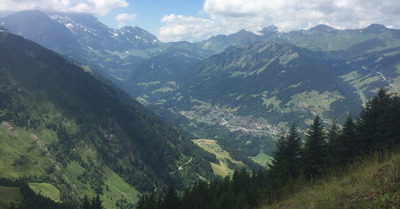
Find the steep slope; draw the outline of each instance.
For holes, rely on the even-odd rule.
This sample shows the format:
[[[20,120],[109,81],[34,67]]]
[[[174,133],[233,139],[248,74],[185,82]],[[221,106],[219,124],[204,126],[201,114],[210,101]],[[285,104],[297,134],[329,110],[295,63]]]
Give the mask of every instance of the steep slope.
[[[188,140],[186,135],[165,123],[121,91],[113,86],[93,77],[92,69],[82,68],[57,54],[21,37],[2,31],[0,35],[0,108],[0,140],[0,176],[8,178],[24,177],[28,182],[42,182],[51,184],[61,191],[61,200],[74,200],[85,194],[101,193],[104,201],[109,207],[122,199],[135,202],[137,191],[150,191],[168,184],[174,185],[178,188],[189,185],[199,178],[212,178],[212,169],[209,162],[217,162],[215,156],[207,153]],[[182,169],[178,168],[189,159],[193,160]]]

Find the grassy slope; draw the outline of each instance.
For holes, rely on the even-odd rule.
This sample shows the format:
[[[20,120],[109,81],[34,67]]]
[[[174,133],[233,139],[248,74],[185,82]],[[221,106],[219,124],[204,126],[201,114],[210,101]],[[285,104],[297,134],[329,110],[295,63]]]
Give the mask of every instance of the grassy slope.
[[[259,164],[264,167],[267,167],[268,163],[270,163],[272,161],[273,157],[265,154],[264,153],[260,153],[256,156],[252,157],[249,157],[255,162]]]
[[[228,167],[228,160],[237,165],[241,167],[245,165],[242,162],[232,159],[228,152],[222,149],[216,142],[216,140],[206,139],[197,139],[192,141],[206,151],[216,155],[216,156],[220,163],[218,164],[212,163],[212,167],[214,171],[215,174],[221,176],[233,175],[234,171]]]
[[[45,197],[47,197],[57,202],[61,202],[60,197],[60,192],[57,188],[52,185],[48,183],[35,183],[31,182],[33,183],[29,183],[29,186],[35,193],[40,194]]]
[[[3,120],[3,124],[0,124],[0,136],[2,140],[0,140],[0,176],[10,178],[14,178],[21,177],[21,172],[25,175],[41,176],[45,175],[47,169],[53,166],[57,167],[55,173],[59,173],[73,185],[72,191],[81,195],[86,194],[91,198],[95,193],[92,188],[77,180],[80,175],[86,170],[75,161],[70,161],[65,167],[58,163],[53,164],[54,160],[52,154],[45,158],[39,153],[45,150],[38,144],[46,144],[50,137],[54,137],[50,130],[44,128],[36,134],[20,128],[7,124]],[[105,181],[105,185],[109,185],[109,191],[104,188],[104,192],[101,196],[105,208],[112,208],[116,206],[114,200],[125,199],[130,200],[129,202],[134,203],[138,201],[137,196],[139,192],[127,183],[115,173],[108,168],[104,167]],[[60,201],[60,191],[54,185],[46,183],[29,183],[30,187],[36,192],[50,198],[55,201]],[[9,159],[20,159],[28,163],[24,166],[14,164],[14,160]],[[3,199],[11,199],[6,196],[0,195],[0,197],[6,197]],[[55,178],[54,173],[49,176]],[[9,201],[5,204],[9,205]]]
[[[351,166],[350,171],[346,173],[341,177],[330,176],[327,181],[319,182],[301,189],[295,194],[282,201],[270,206],[265,206],[261,209],[280,208],[288,209],[293,208],[344,208],[400,208],[400,153],[387,157],[386,155],[383,160],[379,160],[379,155],[374,157],[356,165]]]

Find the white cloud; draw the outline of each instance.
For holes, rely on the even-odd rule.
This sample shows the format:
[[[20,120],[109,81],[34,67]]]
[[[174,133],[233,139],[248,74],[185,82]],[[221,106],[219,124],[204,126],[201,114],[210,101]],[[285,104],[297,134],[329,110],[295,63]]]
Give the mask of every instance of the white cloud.
[[[0,0],[0,10],[9,10],[13,11],[30,10],[53,10],[65,12],[83,12],[87,13],[104,15],[114,8],[121,8],[130,6],[126,0]]]
[[[135,21],[136,17],[136,14],[132,14],[123,13],[119,14],[118,14],[115,19],[118,21]]]
[[[210,16],[207,19],[201,18],[172,15],[165,16],[162,21],[164,25],[160,30],[160,40],[179,40],[185,37],[193,37],[192,40],[203,40],[208,38],[212,34],[229,34],[244,29],[255,32],[266,26],[273,24],[284,31],[298,30],[312,27],[318,24],[327,24],[333,27],[342,28],[360,28],[365,27],[372,23],[379,23],[392,26],[398,28],[400,27],[400,0],[290,0],[249,0],[245,1],[241,0],[206,0],[201,13]],[[213,32],[205,32],[211,28]],[[194,31],[194,26],[197,26]]]
[[[189,16],[190,17],[180,15],[170,14],[172,15],[167,15],[162,18],[162,22],[166,25],[160,28],[158,35],[159,39],[164,42],[179,41],[197,41],[214,34],[219,31],[219,24],[212,20],[200,18]]]

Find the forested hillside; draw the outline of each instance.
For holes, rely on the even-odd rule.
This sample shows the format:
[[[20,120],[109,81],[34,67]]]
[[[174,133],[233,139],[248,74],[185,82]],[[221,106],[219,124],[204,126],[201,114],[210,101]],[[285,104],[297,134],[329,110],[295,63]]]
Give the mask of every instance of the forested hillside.
[[[164,122],[120,90],[102,79],[90,68],[83,68],[55,53],[23,38],[1,30],[0,35],[0,137],[0,173],[1,177],[13,179],[20,178],[27,182],[37,182],[43,185],[51,184],[60,194],[59,200],[77,202],[86,194],[92,196],[99,194],[108,208],[115,207],[117,202],[121,202],[120,207],[132,206],[137,200],[137,194],[157,189],[162,191],[168,184],[180,188],[191,185],[199,178],[212,179],[213,172],[209,162],[217,162],[215,156],[202,150],[191,142],[187,134],[181,132]],[[181,168],[179,167],[190,159],[190,163]]]

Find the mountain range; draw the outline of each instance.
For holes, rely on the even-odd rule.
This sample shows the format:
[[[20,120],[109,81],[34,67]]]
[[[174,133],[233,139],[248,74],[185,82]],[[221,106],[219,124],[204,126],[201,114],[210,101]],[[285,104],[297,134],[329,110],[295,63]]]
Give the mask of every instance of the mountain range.
[[[14,82],[28,84],[37,80],[35,86],[20,88],[30,97],[20,104],[37,104],[41,100],[56,100],[64,108],[70,108],[68,115],[73,110],[79,109],[84,118],[47,116],[51,119],[40,119],[41,107],[18,107],[15,113],[21,117],[12,122],[4,116],[5,128],[10,131],[10,124],[28,128],[24,133],[28,136],[30,128],[36,130],[36,126],[48,128],[47,120],[54,124],[48,132],[53,133],[65,129],[67,135],[80,134],[94,140],[86,146],[101,146],[100,139],[104,137],[122,150],[120,156],[111,151],[98,151],[104,159],[122,159],[121,164],[133,164],[133,167],[110,167],[111,171],[119,175],[128,183],[143,191],[174,182],[177,186],[190,185],[198,173],[211,177],[210,162],[219,163],[215,157],[188,142],[189,138],[213,138],[238,159],[246,160],[241,153],[256,159],[262,159],[260,164],[265,165],[265,161],[275,150],[275,140],[293,123],[302,130],[312,122],[312,118],[318,114],[326,125],[332,118],[343,122],[349,113],[356,116],[365,102],[381,88],[386,88],[393,93],[400,93],[400,30],[388,28],[382,25],[374,24],[362,29],[339,30],[326,25],[319,25],[307,30],[294,31],[286,33],[271,25],[256,33],[243,30],[231,35],[219,35],[197,43],[182,42],[164,43],[143,29],[129,26],[119,29],[109,28],[90,15],[69,13],[30,11],[25,11],[6,16],[0,20],[0,25],[13,33],[35,42],[65,57],[69,67],[76,68],[75,61],[81,64],[76,72],[97,85],[84,82],[74,84],[75,88],[94,90],[77,95],[78,89],[62,94],[67,84],[55,82],[52,78],[66,78],[70,76],[49,72],[42,72],[41,76],[19,73],[25,80],[4,76],[4,84],[12,86]],[[22,55],[15,54],[3,59],[17,62],[15,57],[22,56],[23,60],[40,59],[28,64],[39,68],[47,65],[38,55],[21,51]],[[187,173],[178,175],[179,165],[189,161],[203,165],[201,171],[191,166]],[[192,135],[187,135],[166,124],[129,97],[133,98],[154,111],[163,119]],[[144,142],[121,147],[129,139],[135,138],[138,131]],[[130,171],[136,174],[135,179],[130,182],[125,178]],[[101,75],[126,92],[122,92],[100,77]],[[133,156],[128,147],[143,149]],[[133,130],[130,120],[143,122]],[[135,119],[135,108],[139,109],[143,118]],[[77,128],[86,122],[93,123],[90,128]],[[61,134],[55,142],[49,139],[48,144],[57,143],[65,135]],[[63,153],[66,149],[57,144],[57,152]],[[55,112],[50,115],[60,115],[57,108],[51,107]],[[5,31],[3,37],[15,37]],[[38,115],[35,120],[29,119],[30,115]],[[14,38],[16,44],[25,40]],[[41,86],[49,83],[61,86]],[[66,102],[58,95],[66,95]],[[72,131],[64,124],[72,124]],[[149,154],[151,158],[139,157]],[[123,105],[118,107],[121,97]],[[110,97],[102,98],[103,93]],[[74,76],[70,80],[79,80]],[[255,166],[248,162],[247,166]],[[105,175],[98,178],[106,179]],[[154,146],[154,151],[148,152]]]
[[[117,203],[121,205],[134,205],[139,193],[160,190],[169,185],[182,189],[193,184],[199,179],[212,179],[214,175],[211,163],[221,164],[215,155],[205,151],[190,141],[191,136],[164,122],[121,90],[105,80],[94,71],[41,46],[9,32],[2,28],[0,32],[0,139],[0,174],[1,178],[20,179],[33,184],[44,191],[48,189],[49,183],[59,194],[58,200],[67,201],[75,201],[85,195],[100,194],[105,205],[109,208],[115,207]]]

